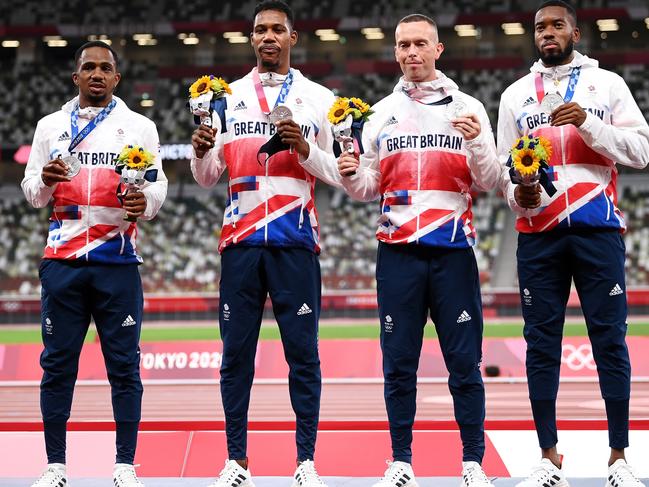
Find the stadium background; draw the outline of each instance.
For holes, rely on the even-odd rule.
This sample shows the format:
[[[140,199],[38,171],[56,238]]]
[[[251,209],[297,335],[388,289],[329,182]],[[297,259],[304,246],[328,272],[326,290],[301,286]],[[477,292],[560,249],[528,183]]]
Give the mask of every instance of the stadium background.
[[[34,210],[25,202],[20,186],[36,122],[75,95],[71,81],[73,51],[89,39],[105,39],[119,54],[122,80],[116,93],[133,108],[157,122],[165,171],[170,181],[168,199],[154,222],[140,222],[138,248],[145,261],[141,269],[146,295],[144,339],[154,360],[173,343],[191,359],[191,353],[218,360],[208,342],[180,342],[216,338],[220,260],[216,251],[226,192],[223,183],[207,191],[197,186],[188,167],[189,141],[194,125],[185,104],[189,85],[201,74],[216,74],[230,81],[248,72],[255,61],[248,40],[255,0],[90,2],[71,0],[0,2],[0,204],[0,382],[2,432],[11,421],[25,421],[24,432],[37,417],[39,290],[37,271],[44,243],[49,209]],[[313,2],[298,0],[288,2],[295,9],[299,43],[292,51],[292,66],[343,96],[358,96],[373,104],[391,91],[401,71],[393,56],[393,31],[398,18],[416,11],[435,18],[445,50],[437,66],[460,85],[461,89],[485,103],[495,132],[500,94],[508,84],[528,72],[534,55],[531,26],[537,2],[528,0],[374,0]],[[344,353],[354,363],[356,340],[378,337],[374,275],[376,203],[358,203],[324,184],[317,184],[316,197],[321,222],[323,291],[323,365]],[[473,213],[479,240],[475,250],[480,270],[487,325],[487,336],[501,337],[484,363],[498,365],[500,374],[513,378],[502,392],[502,406],[492,401],[488,408],[500,420],[529,420],[520,360],[508,364],[498,344],[512,338],[520,353],[521,320],[516,278],[514,217],[498,193],[476,194]],[[646,118],[649,111],[649,1],[584,0],[576,2],[583,37],[576,49],[599,60],[602,66],[623,75]],[[627,291],[631,315],[632,352],[643,361],[649,311],[649,173],[619,167],[619,205],[627,218]],[[194,388],[175,391],[203,403],[203,408],[168,412],[153,385],[144,412],[169,420],[219,420],[216,374],[170,377]],[[326,420],[383,420],[377,348],[367,349],[367,360],[375,365],[352,373],[344,362],[330,379],[369,379],[376,386],[354,411],[322,406]],[[262,389],[284,375],[280,349],[264,354],[264,368],[253,398],[252,419],[291,421],[287,398]],[[91,385],[102,378],[101,359],[88,359],[79,378],[89,383],[78,390],[72,419],[92,422],[111,418],[107,407],[92,406],[98,394],[107,394],[105,385]],[[598,400],[593,370],[588,364],[572,377],[568,367],[567,382],[577,384],[572,402],[563,409],[566,418],[603,419],[603,408],[584,413],[583,402]],[[633,371],[639,393],[632,408],[633,419],[649,419],[649,367],[643,362]],[[576,295],[569,302],[570,323],[565,331],[575,339],[565,344],[579,351],[587,342]],[[443,363],[424,368],[425,357],[436,357],[434,340],[427,342],[422,368],[436,395],[445,395]],[[445,421],[453,417],[444,400],[419,405],[420,419]],[[262,338],[279,338],[270,318],[262,331]],[[96,344],[90,343],[82,358],[100,354]],[[272,349],[278,344],[271,339],[259,347]],[[13,347],[9,342],[22,343],[22,356]],[[13,389],[12,380],[32,385]],[[151,373],[147,380],[171,379]],[[204,390],[195,381],[207,381]],[[426,337],[435,337],[430,326]]]

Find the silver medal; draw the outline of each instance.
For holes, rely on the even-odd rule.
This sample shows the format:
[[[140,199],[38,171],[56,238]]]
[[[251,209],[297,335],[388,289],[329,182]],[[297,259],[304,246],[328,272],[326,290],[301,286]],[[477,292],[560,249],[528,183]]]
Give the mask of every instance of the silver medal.
[[[81,162],[76,156],[68,155],[61,158],[66,165],[68,169],[67,176],[72,177],[76,176],[80,171],[81,166]]]
[[[292,119],[292,112],[287,106],[283,105],[278,105],[273,109],[269,115],[270,121],[273,125],[282,120]]]
[[[453,101],[446,106],[446,118],[450,121],[467,115],[468,109],[467,105],[463,101],[457,100]]]
[[[555,109],[564,104],[564,100],[562,96],[558,93],[547,93],[543,98],[541,105],[542,111],[547,114],[551,114]]]

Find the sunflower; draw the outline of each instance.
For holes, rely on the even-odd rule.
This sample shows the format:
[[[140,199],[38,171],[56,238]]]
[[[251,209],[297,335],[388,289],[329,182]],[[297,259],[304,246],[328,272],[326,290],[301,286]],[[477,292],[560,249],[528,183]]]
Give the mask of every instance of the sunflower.
[[[513,167],[523,176],[532,176],[537,173],[541,165],[541,163],[534,150],[529,148],[525,148],[518,151],[514,154],[512,154]]]
[[[210,76],[211,79],[210,86],[217,96],[226,93],[231,95],[232,92],[227,82],[223,78]]]
[[[539,143],[536,150],[539,152],[539,157],[548,163],[552,155],[552,143],[546,138],[541,136],[537,138],[539,139]],[[544,154],[540,152],[543,150]]]
[[[366,103],[362,100],[359,98],[354,97],[350,98],[350,105],[353,105],[352,104],[363,114],[369,111],[370,107],[369,104]]]
[[[189,91],[191,98],[195,98],[202,95],[206,93],[211,89],[211,85],[212,81],[210,76],[206,75],[199,78],[190,86]]]
[[[349,98],[338,97],[334,102],[328,113],[328,118],[331,124],[335,125],[341,122],[346,118],[349,113]]]
[[[127,145],[120,154],[118,161],[130,169],[145,169],[153,164],[153,155],[139,146],[135,145]]]

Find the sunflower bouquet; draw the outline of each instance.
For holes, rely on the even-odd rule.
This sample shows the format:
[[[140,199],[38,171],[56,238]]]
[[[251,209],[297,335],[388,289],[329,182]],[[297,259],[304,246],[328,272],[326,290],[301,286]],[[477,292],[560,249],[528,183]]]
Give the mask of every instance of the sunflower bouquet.
[[[332,132],[335,140],[346,152],[354,153],[354,138],[358,142],[361,154],[363,152],[362,148],[361,139],[363,125],[373,113],[369,105],[359,98],[354,97],[350,98],[342,97],[338,97],[330,108],[328,114],[328,119],[332,125]],[[335,145],[333,150],[338,157],[342,151]]]
[[[232,95],[232,92],[227,82],[222,78],[211,75],[204,75],[197,79],[189,88],[189,98],[188,105],[193,115],[198,119],[197,123],[212,127],[212,113],[215,101],[224,98],[226,94]]]
[[[115,170],[120,176],[120,183],[117,190],[118,199],[123,202],[124,197],[130,192],[139,190],[146,181],[153,182],[157,180],[157,169],[149,169],[153,166],[155,157],[152,153],[137,145],[126,145],[119,154]],[[136,221],[137,217],[132,217],[125,215],[123,220],[130,221]]]
[[[517,184],[532,185],[547,177],[546,171],[549,167],[549,161],[552,154],[552,145],[546,137],[526,135],[516,140],[510,151],[510,157],[508,163],[513,182]]]

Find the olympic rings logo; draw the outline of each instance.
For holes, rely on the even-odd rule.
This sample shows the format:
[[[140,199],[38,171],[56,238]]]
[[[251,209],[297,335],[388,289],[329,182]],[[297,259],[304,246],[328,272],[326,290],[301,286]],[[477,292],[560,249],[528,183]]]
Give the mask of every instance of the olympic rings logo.
[[[592,348],[590,344],[582,344],[578,346],[570,344],[563,344],[562,349],[561,362],[567,365],[568,368],[574,371],[577,371],[585,369],[592,370],[596,370],[596,365],[594,359]]]

